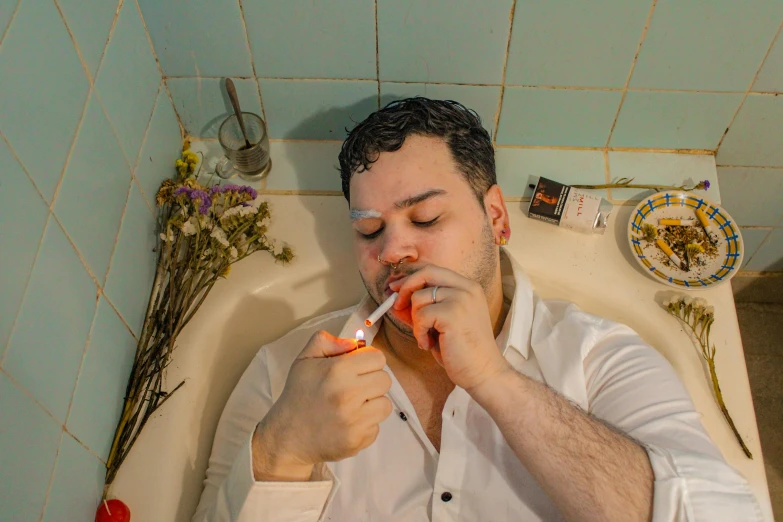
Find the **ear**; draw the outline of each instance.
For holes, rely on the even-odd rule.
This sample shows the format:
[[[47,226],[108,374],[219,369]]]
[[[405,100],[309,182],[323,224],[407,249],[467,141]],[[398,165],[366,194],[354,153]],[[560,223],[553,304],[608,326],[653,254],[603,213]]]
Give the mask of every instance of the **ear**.
[[[498,240],[503,235],[503,231],[506,231],[506,239],[508,239],[509,229],[509,219],[507,209],[504,201],[502,192],[499,185],[495,184],[489,188],[484,198],[484,203],[485,211],[490,220],[493,231],[493,236]]]

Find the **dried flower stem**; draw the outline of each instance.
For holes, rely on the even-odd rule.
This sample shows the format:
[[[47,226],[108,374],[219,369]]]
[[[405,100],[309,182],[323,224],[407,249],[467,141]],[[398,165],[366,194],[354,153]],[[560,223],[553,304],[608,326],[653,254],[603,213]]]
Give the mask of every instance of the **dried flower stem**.
[[[270,216],[266,203],[256,203],[256,191],[248,187],[231,185],[206,187],[199,184],[192,175],[199,157],[186,149],[176,164],[180,178],[163,182],[155,200],[160,208],[159,223],[161,232],[155,276],[127,387],[122,411],[115,433],[107,464],[106,480],[103,495],[104,500],[118,470],[150,418],[185,382],[181,382],[168,392],[164,391],[164,373],[170,362],[178,335],[194,316],[208,296],[218,279],[225,277],[231,265],[260,250],[265,250],[279,262],[289,262],[294,255],[288,246],[277,252],[266,239],[266,221]]]
[[[707,363],[709,371],[714,394],[720,409],[747,457],[753,459],[752,455],[735,425],[725,404],[718,380],[715,362],[715,356],[716,352],[715,345],[710,343],[710,331],[715,319],[712,307],[707,306],[704,300],[693,301],[690,297],[685,296],[665,304],[668,312],[678,319],[688,327],[698,342],[701,349],[701,354]]]
[[[627,188],[646,189],[659,191],[674,190],[688,191],[699,190],[706,190],[711,186],[708,180],[702,181],[692,186],[681,185],[677,186],[672,186],[645,184],[631,184],[634,178],[627,178],[623,177],[613,183],[593,185],[571,185],[575,188],[588,189],[617,188]]]

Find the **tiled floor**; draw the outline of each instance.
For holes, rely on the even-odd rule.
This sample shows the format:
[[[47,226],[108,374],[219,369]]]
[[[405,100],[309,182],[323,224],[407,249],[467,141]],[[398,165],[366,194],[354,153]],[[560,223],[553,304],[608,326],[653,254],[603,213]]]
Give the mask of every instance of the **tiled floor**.
[[[783,438],[780,434],[783,427],[783,274],[775,277],[754,278],[738,276],[732,282],[743,343],[764,458],[768,482],[776,521],[783,521]]]

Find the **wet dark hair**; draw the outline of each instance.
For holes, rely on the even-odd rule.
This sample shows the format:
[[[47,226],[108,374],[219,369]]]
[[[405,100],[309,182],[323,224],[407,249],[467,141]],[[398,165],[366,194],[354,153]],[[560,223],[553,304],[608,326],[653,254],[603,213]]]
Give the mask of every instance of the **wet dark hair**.
[[[485,195],[489,188],[497,182],[496,177],[494,151],[489,133],[481,124],[481,120],[477,113],[457,102],[448,100],[434,100],[422,97],[414,97],[389,103],[382,109],[373,113],[353,128],[344,142],[339,157],[343,194],[350,204],[350,180],[354,174],[369,170],[382,152],[393,152],[399,150],[408,136],[415,135],[441,138],[449,147],[451,154],[482,207]]]

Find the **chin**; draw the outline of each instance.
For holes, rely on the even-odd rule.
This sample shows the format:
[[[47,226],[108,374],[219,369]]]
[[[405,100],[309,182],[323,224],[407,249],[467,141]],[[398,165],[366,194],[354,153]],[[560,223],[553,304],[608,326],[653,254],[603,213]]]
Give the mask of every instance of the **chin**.
[[[398,330],[407,335],[413,336],[413,328],[412,319],[408,309],[401,312],[400,311],[394,310],[386,314],[386,316]]]

